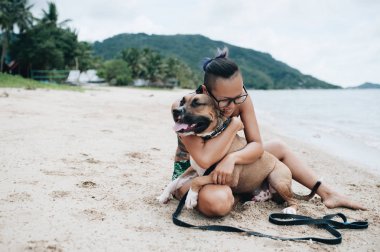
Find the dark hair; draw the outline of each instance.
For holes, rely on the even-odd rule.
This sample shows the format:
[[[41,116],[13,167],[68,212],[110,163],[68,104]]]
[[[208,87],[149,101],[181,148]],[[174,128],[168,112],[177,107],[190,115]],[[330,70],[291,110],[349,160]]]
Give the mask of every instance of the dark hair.
[[[235,74],[239,69],[236,63],[231,60],[227,57],[228,55],[228,48],[225,47],[221,50],[218,48],[217,56],[213,58],[207,58],[204,63],[203,65],[204,75],[204,83],[206,87],[208,90],[212,90],[213,84],[214,86],[215,81],[218,77],[227,78],[229,78]]]

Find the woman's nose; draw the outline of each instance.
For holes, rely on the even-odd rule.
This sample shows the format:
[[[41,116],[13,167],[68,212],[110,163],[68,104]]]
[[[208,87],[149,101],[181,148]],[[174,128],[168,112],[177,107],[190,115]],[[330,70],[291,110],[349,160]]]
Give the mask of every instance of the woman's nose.
[[[232,101],[231,101],[226,108],[231,109],[231,110],[235,108],[235,103]]]

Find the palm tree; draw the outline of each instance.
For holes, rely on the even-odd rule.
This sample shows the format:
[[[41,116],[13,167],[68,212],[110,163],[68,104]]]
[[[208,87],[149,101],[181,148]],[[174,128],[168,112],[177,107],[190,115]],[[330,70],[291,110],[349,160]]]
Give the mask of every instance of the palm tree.
[[[32,25],[34,19],[30,10],[33,5],[28,5],[28,0],[0,0],[0,24],[1,38],[2,50],[0,62],[0,72],[4,71],[3,70],[3,65],[5,57],[7,54],[10,39],[16,25],[18,28],[20,33],[24,32],[28,28]]]
[[[43,16],[41,20],[40,21],[45,24],[51,24],[57,27],[61,27],[66,25],[66,24],[72,20],[68,19],[67,19],[59,23],[58,22],[58,11],[56,6],[54,2],[48,2],[48,11],[43,10]]]
[[[140,78],[141,73],[144,72],[144,65],[141,63],[143,63],[141,59],[142,57],[142,53],[140,53],[140,50],[136,48],[127,48],[129,49],[124,49],[121,53],[121,58],[125,61],[127,62],[131,69],[132,78],[136,78],[134,79]]]

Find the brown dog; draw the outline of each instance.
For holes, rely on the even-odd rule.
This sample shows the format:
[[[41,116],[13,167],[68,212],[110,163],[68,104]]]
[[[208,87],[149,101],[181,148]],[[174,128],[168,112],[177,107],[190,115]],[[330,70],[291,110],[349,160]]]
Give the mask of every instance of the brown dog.
[[[252,200],[262,201],[272,197],[272,193],[277,193],[289,206],[282,211],[288,213],[295,214],[298,206],[291,189],[292,175],[288,167],[268,152],[264,152],[262,156],[254,163],[246,165],[235,165],[232,176],[232,180],[229,185],[234,193],[252,193],[263,185],[266,180],[268,184],[268,192],[264,193],[267,197],[263,199],[258,196]],[[228,126],[228,119],[224,118],[216,106],[214,100],[207,95],[203,94],[188,94],[182,98],[182,100],[173,104],[172,109],[173,118],[175,122],[174,130],[180,135],[198,135],[206,140],[219,134],[222,130]],[[186,199],[186,208],[193,208],[197,205],[198,193],[202,186],[213,183],[212,175],[202,176],[206,169],[201,167],[190,157],[191,165],[182,175],[168,185],[158,200],[162,203],[167,202],[171,194],[188,181],[192,179],[191,187]],[[236,135],[228,153],[243,149],[247,143],[245,139]],[[308,196],[299,196],[300,199],[308,200],[313,197],[320,183],[319,181]]]

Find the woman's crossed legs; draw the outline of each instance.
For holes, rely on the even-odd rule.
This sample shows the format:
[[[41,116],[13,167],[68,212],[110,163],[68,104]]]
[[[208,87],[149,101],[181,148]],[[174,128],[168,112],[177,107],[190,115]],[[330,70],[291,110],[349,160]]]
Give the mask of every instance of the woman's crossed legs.
[[[230,187],[226,185],[206,185],[199,192],[197,209],[203,214],[210,217],[225,216],[232,210],[238,199],[234,196]],[[293,179],[310,189],[314,186],[317,181],[317,177],[313,170],[312,170],[281,141],[272,141],[264,144],[264,149],[275,156],[286,165],[288,166],[292,173]],[[325,206],[329,208],[344,207],[357,210],[357,209],[366,210],[361,204],[351,201],[345,196],[335,191],[324,183],[322,183],[317,192]],[[181,199],[183,195],[187,192],[190,187],[191,181],[190,181],[176,191],[175,196],[177,199]]]

